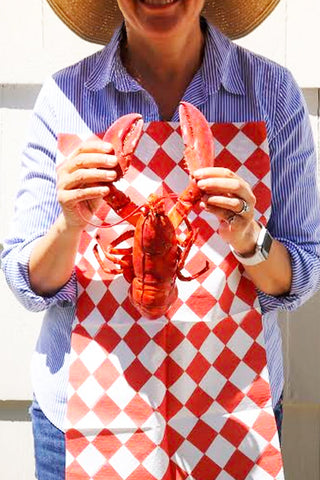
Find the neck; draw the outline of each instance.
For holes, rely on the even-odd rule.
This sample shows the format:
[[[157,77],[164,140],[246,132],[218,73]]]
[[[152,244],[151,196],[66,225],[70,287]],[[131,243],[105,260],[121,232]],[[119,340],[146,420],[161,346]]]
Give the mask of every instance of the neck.
[[[175,83],[183,81],[188,83],[201,64],[203,47],[203,37],[199,22],[194,25],[186,32],[160,38],[147,39],[136,34],[137,33],[127,28],[127,43],[125,47],[122,51],[123,60],[130,74],[145,86],[149,83],[160,82],[163,84],[174,81]]]

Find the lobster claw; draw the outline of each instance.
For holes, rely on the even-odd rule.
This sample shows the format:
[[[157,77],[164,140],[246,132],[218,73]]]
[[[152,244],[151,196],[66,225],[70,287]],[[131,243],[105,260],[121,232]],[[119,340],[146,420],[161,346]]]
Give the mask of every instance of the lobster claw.
[[[188,171],[191,175],[196,170],[200,168],[213,166],[214,156],[214,145],[212,132],[205,117],[196,107],[189,103],[185,102],[181,102],[179,108],[179,114],[183,141],[185,146],[184,157]]]
[[[191,176],[198,168],[212,167],[214,164],[214,139],[209,125],[203,114],[197,108],[191,104],[186,102],[181,102],[179,108],[180,121],[183,141],[185,146],[184,155],[184,159],[186,167]],[[174,227],[177,228],[186,217],[194,205],[201,199],[202,193],[195,180],[191,179],[186,189],[179,195],[176,203],[169,212],[168,215]]]
[[[137,113],[131,113],[121,117],[112,124],[106,132],[103,138],[103,141],[111,143],[117,156],[119,165],[118,178],[123,176],[129,168],[132,156],[135,150],[142,133],[143,125],[143,120],[141,115]]]

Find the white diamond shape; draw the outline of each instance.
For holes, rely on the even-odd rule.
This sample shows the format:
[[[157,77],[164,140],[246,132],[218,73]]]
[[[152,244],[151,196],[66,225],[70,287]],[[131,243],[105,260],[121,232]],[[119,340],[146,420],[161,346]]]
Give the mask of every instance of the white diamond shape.
[[[251,387],[252,383],[256,376],[256,372],[255,372],[243,362],[240,362],[240,363],[235,370],[230,378],[230,381],[240,390],[244,393],[246,393],[250,387]]]
[[[125,299],[128,295],[128,290],[130,286],[128,282],[124,279],[123,275],[119,275],[114,278],[114,279],[109,286],[109,289],[112,294],[119,304],[121,304]]]
[[[148,163],[152,158],[156,152],[159,147],[157,143],[146,133],[144,133],[141,138],[139,142],[135,151],[135,155],[142,161]]]
[[[123,339],[135,322],[133,318],[120,306],[116,311],[112,318],[108,323],[116,332]]]
[[[234,353],[241,359],[244,357],[253,343],[254,342],[252,338],[245,331],[240,328],[238,328],[234,333],[230,339],[227,344],[228,348]]]
[[[128,449],[123,444],[122,447],[108,460],[111,465],[124,480],[139,466],[139,462]]]
[[[255,151],[257,147],[255,143],[244,134],[240,130],[235,137],[231,140],[227,146],[228,151],[240,161],[244,163],[247,159]]]
[[[227,380],[224,376],[219,373],[215,368],[211,367],[210,368],[202,379],[199,385],[205,392],[213,398],[216,398],[222,389],[225,384]]]
[[[190,180],[188,174],[178,165],[176,165],[168,174],[165,179],[165,183],[169,186],[174,193],[180,194],[188,185]]]
[[[170,355],[175,361],[182,369],[186,370],[188,366],[192,361],[197,353],[198,350],[196,349],[188,339],[184,339],[176,348]]]
[[[197,386],[197,385],[191,378],[188,374],[184,372],[179,378],[169,389],[169,390],[181,403],[185,404],[192,394]]]
[[[88,413],[77,422],[76,427],[83,435],[88,436],[88,432],[95,430],[99,430],[99,431],[105,427],[105,425],[93,411],[89,411]]]
[[[180,162],[183,157],[184,147],[183,142],[181,137],[177,132],[173,132],[165,141],[162,145],[163,150],[167,153],[167,155],[177,163]]]
[[[104,392],[104,390],[99,383],[95,379],[93,376],[89,376],[78,389],[77,392],[82,400],[84,401],[89,408],[93,408],[95,404],[99,401]]]
[[[206,455],[214,461],[218,465],[222,468],[224,467],[236,449],[234,446],[225,439],[219,435],[218,435],[211,444],[207,451],[206,450]]]
[[[141,427],[144,432],[155,445],[159,445],[163,439],[166,427],[166,422],[161,414],[155,411],[146,421]]]
[[[147,167],[143,170],[143,174],[138,176],[133,180],[131,185],[146,198],[152,193],[156,191],[159,186],[161,182],[161,178],[154,172],[149,168]]]
[[[167,355],[165,351],[158,345],[152,340],[150,340],[145,347],[138,356],[139,359],[144,366],[146,368],[153,374],[160,366]]]
[[[162,403],[164,396],[166,392],[166,389],[162,381],[157,378],[153,376],[143,385],[143,388],[139,392],[140,396],[149,404],[154,408],[156,408]]]
[[[250,459],[255,462],[267,446],[269,442],[266,440],[259,434],[253,430],[250,430],[244,438],[238,448],[238,450],[245,454]]]
[[[105,462],[105,457],[90,443],[80,454],[77,458],[77,460],[81,467],[92,477],[102,466]]]
[[[188,473],[191,473],[203,455],[202,452],[187,440],[185,440],[181,445],[172,458],[179,467]]]
[[[89,371],[92,374],[103,362],[106,358],[106,354],[99,344],[95,342],[90,342],[88,346],[81,352],[80,357],[83,363]]]
[[[227,421],[229,416],[226,410],[217,402],[213,402],[213,403],[210,408],[207,412],[201,416],[201,420],[208,424],[211,428],[217,432],[220,432],[223,427]]]
[[[216,360],[223,350],[225,346],[220,340],[220,339],[210,332],[207,337],[202,344],[200,348],[200,351],[203,356],[207,359],[209,363],[213,364],[215,360]]]
[[[107,391],[108,396],[110,397],[119,408],[124,409],[133,398],[136,394],[135,390],[131,387],[123,376],[119,376],[113,383]]]
[[[119,342],[119,343],[113,351],[109,354],[109,358],[110,360],[121,375],[124,372],[133,361],[136,357],[135,356],[131,350],[123,340]]]
[[[87,331],[90,335],[91,337],[95,337],[101,328],[106,323],[105,320],[101,314],[98,309],[94,309],[86,318],[81,324]]]
[[[108,425],[108,430],[109,430],[116,435],[118,440],[124,445],[132,436],[136,432],[137,428],[136,424],[133,421],[125,412],[120,412],[118,416],[110,423]]]
[[[189,411],[186,407],[182,407],[177,413],[176,415],[169,420],[168,424],[185,438],[187,437],[198,421],[198,418]]]
[[[142,464],[151,474],[153,476],[158,480],[162,479],[168,467],[169,462],[169,458],[167,454],[160,447],[156,447],[145,459]]]

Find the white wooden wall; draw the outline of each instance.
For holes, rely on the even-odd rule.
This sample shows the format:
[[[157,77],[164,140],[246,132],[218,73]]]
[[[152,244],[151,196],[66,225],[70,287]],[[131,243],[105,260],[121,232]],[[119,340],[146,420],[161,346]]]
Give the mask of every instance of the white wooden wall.
[[[97,50],[100,46],[89,44],[78,38],[57,19],[44,0],[0,0],[0,190],[1,208],[0,243],[8,232],[19,175],[20,155],[26,138],[28,121],[34,101],[44,79],[53,72]],[[284,437],[283,448],[287,480],[320,480],[320,320],[320,294],[294,313],[281,315],[280,323],[282,328],[286,375]],[[1,379],[0,384],[0,477],[9,480],[33,480],[33,453],[31,427],[27,411],[32,394],[29,373],[29,362],[41,323],[41,314],[26,312],[17,302],[7,287],[1,272],[0,276],[1,322],[0,351]],[[303,90],[308,104],[315,140],[320,151],[320,37],[319,33],[320,13],[320,0],[281,0],[280,4],[262,26],[239,43],[290,68]]]

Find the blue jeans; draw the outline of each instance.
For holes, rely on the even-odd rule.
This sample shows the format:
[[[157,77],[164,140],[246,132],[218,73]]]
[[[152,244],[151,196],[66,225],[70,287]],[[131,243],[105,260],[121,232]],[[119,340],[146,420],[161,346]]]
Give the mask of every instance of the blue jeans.
[[[39,480],[65,480],[65,438],[64,433],[52,424],[43,413],[35,399],[30,407],[30,412],[32,420],[34,440],[34,444],[36,468],[36,478]],[[281,439],[281,431],[283,414],[282,401],[282,395],[274,410],[280,441]]]
[[[31,416],[34,441],[35,467],[36,467],[35,475],[38,480],[65,480],[65,438],[64,433],[52,424],[43,413],[35,399],[30,408],[29,412]]]

